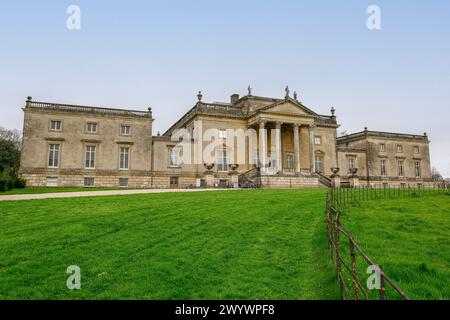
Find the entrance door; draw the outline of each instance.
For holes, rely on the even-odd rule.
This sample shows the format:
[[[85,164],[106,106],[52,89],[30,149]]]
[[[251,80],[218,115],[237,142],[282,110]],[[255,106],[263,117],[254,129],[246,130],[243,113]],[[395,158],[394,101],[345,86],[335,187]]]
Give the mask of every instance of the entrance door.
[[[175,189],[179,188],[179,177],[175,176],[171,176],[173,177],[170,177],[170,187],[171,189]]]

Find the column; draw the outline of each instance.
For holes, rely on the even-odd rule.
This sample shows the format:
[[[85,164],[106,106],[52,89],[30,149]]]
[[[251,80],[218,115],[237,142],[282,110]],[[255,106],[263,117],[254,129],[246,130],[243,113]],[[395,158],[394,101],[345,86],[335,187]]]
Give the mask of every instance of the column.
[[[310,137],[310,166],[311,174],[315,173],[315,160],[314,145],[315,147],[314,140],[314,129],[313,131],[314,126],[312,123],[309,127]]]
[[[266,143],[266,136],[265,121],[261,121],[259,124],[259,140],[259,158],[261,173],[265,173],[266,171],[266,165],[267,159],[266,161],[267,156]]]
[[[298,124],[294,124],[293,126],[294,146],[294,161],[295,171],[298,175],[299,174],[301,173],[300,156],[300,143],[299,130],[299,126]]]
[[[282,123],[280,122],[276,122],[275,139],[275,146],[276,166],[276,173],[281,172],[282,172],[282,160],[281,149],[282,145],[281,138],[281,129]]]

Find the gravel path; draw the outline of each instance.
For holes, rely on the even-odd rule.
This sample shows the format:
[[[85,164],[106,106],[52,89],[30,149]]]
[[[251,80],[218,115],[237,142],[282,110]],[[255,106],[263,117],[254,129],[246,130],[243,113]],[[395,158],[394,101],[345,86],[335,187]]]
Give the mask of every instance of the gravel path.
[[[95,196],[104,196],[123,195],[146,194],[161,193],[184,192],[198,192],[219,191],[234,190],[232,189],[143,189],[139,190],[121,190],[99,191],[90,191],[74,192],[56,193],[34,194],[12,195],[8,195],[0,196],[0,201],[10,201],[29,200],[40,199],[63,198],[90,197]]]

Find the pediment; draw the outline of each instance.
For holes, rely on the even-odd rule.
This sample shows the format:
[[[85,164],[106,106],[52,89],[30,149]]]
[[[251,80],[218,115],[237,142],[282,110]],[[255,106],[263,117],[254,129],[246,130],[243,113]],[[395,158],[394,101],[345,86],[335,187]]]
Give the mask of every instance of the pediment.
[[[284,114],[304,116],[316,116],[317,114],[312,111],[296,101],[291,99],[287,99],[281,101],[265,107],[259,110],[267,113],[271,113]]]

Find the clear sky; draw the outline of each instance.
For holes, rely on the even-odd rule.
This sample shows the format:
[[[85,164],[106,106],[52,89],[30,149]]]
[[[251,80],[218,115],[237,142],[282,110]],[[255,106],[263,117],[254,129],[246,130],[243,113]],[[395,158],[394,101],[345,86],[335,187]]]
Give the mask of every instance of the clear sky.
[[[202,89],[205,101],[227,101],[232,93],[246,94],[246,87],[251,84],[254,95],[283,97],[286,84],[299,93],[299,99],[307,106],[320,113],[328,114],[332,105],[336,108],[341,131],[355,132],[364,129],[421,134],[427,131],[431,139],[432,165],[450,178],[450,0],[423,1],[301,0],[154,1],[48,0],[32,1],[14,0],[0,4],[0,126],[21,129],[23,121],[22,107],[29,94],[34,100],[146,110],[150,105],[155,113],[154,133],[165,130],[195,103],[197,91]],[[67,7],[73,4],[81,7],[81,29],[69,31],[66,26]],[[379,5],[381,12],[381,30],[369,30],[366,25],[368,5]]]

